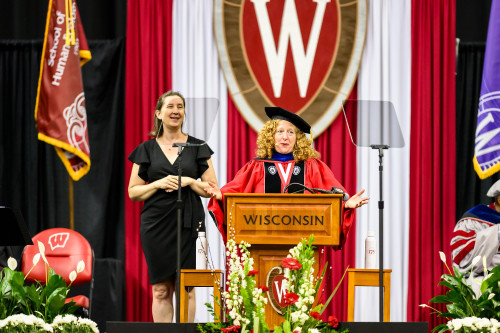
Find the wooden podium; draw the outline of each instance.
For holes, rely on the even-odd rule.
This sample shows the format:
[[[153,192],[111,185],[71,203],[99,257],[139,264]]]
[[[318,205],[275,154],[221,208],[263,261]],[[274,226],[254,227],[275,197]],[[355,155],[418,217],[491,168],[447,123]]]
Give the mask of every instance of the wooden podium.
[[[342,221],[342,194],[248,194],[234,193],[225,195],[226,204],[225,209],[225,217],[228,239],[233,237],[238,245],[242,239],[251,244],[250,252],[254,260],[254,269],[258,270],[257,281],[258,286],[268,286],[269,290],[267,294],[269,301],[266,307],[266,321],[272,329],[282,321],[281,313],[282,297],[285,291],[281,289],[282,273],[281,261],[288,255],[290,249],[295,246],[304,238],[309,238],[310,234],[314,235],[314,245],[339,245],[340,228]],[[316,260],[315,273],[318,274],[318,254],[316,251]]]

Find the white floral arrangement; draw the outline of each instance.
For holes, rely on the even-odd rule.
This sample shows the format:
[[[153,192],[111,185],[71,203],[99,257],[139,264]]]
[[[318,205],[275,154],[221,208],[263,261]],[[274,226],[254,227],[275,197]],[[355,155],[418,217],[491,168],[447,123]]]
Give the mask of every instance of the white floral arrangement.
[[[467,333],[471,332],[480,333],[500,333],[500,322],[493,318],[466,317],[466,318],[453,319],[447,322],[448,328],[456,333]]]
[[[16,314],[10,316],[3,320],[0,320],[0,332],[5,333],[29,333],[44,333],[48,332],[55,333],[99,333],[96,323],[88,319],[83,318],[79,318],[73,315],[57,316],[52,324],[45,323],[42,319],[32,315]]]
[[[314,259],[313,234],[308,239],[304,239],[295,247],[291,249],[288,256],[280,262],[284,269],[284,276],[283,283],[286,291],[285,296],[284,322],[279,326],[274,326],[274,333],[348,333],[348,329],[339,327],[338,319],[334,316],[329,316],[326,322],[322,321],[321,315],[339,287],[343,277],[325,303],[314,306],[314,301],[326,270],[326,264],[320,276],[315,276],[313,267]],[[271,331],[265,321],[265,306],[268,300],[265,296],[265,292],[269,291],[268,286],[256,286],[255,276],[259,272],[253,269],[254,262],[249,250],[250,244],[243,241],[238,245],[231,236],[226,245],[226,251],[228,268],[227,285],[227,291],[221,293],[222,307],[225,311],[227,322],[207,323],[203,325],[198,324],[198,330],[202,333],[234,332],[239,333],[267,333]],[[212,314],[216,315],[208,302],[207,307]]]
[[[321,317],[326,308],[342,282],[344,275],[328,299],[324,304],[313,305],[326,271],[326,264],[323,270],[319,275],[315,274],[313,266],[315,262],[314,255],[314,245],[313,247],[314,236],[310,235],[309,239],[304,239],[291,249],[288,254],[281,264],[284,268],[284,286],[287,291],[284,296],[285,302],[284,317],[285,321],[279,326],[274,327],[274,333],[348,333],[348,329],[340,327],[338,319],[333,315],[328,316],[327,321],[323,321]]]
[[[55,333],[57,332],[88,333],[99,333],[99,331],[96,323],[89,319],[73,316],[75,315],[63,315],[65,316],[58,315],[54,320],[51,325]]]
[[[446,259],[446,255],[440,251],[439,253],[440,257],[447,269],[449,274],[443,274],[438,285],[444,286],[447,290],[443,295],[437,295],[428,302],[440,304],[445,304],[446,311],[441,311],[426,304],[421,304],[420,307],[429,308],[441,318],[447,318],[447,322],[434,327],[433,332],[442,333],[452,330],[456,333],[500,333],[500,303],[497,296],[500,295],[500,265],[495,267],[488,273],[486,256],[478,256],[473,258],[470,272],[463,273],[455,266],[453,266],[453,272],[448,265]],[[482,278],[469,278],[468,275],[472,276],[474,266],[480,262],[482,257],[484,273]]]
[[[297,301],[294,304],[293,310],[290,315],[291,323],[294,324],[299,324],[299,327],[303,326],[306,321],[310,318],[310,311],[316,294],[314,270],[313,265],[314,261],[313,257],[303,256],[304,247],[304,243],[300,242],[297,246],[291,249],[289,254],[282,264],[284,267],[284,288],[290,292],[288,293],[295,293],[298,297]],[[298,270],[301,265],[302,269]],[[293,280],[293,284],[289,282]]]
[[[10,316],[3,320],[0,320],[0,331],[5,333],[16,332],[54,332],[50,324],[45,323],[41,318],[35,317],[34,315],[16,314]]]
[[[33,258],[33,266],[25,275],[20,271],[16,271],[17,261],[13,258],[8,259],[8,266],[0,270],[0,332],[5,333],[15,332],[20,333],[43,333],[47,332],[60,333],[99,333],[96,323],[91,320],[77,317],[72,314],[80,307],[73,302],[65,303],[70,286],[76,279],[78,274],[84,271],[85,267],[84,261],[78,262],[76,269],[71,272],[69,276],[70,282],[68,286],[65,280],[51,269],[44,253],[45,249],[43,243],[38,242],[39,252]],[[44,261],[48,281],[46,286],[37,282],[25,285],[26,278],[41,259]]]
[[[247,327],[257,332],[267,332],[268,330],[264,317],[264,308],[267,303],[267,298],[263,295],[267,288],[261,287],[256,288],[255,275],[259,273],[253,269],[254,260],[250,256],[249,248],[250,244],[243,241],[238,246],[232,238],[227,242],[226,253],[228,260],[229,274],[226,282],[228,287],[226,291],[222,293],[225,305],[228,313],[230,326],[225,329],[230,329],[246,331]]]

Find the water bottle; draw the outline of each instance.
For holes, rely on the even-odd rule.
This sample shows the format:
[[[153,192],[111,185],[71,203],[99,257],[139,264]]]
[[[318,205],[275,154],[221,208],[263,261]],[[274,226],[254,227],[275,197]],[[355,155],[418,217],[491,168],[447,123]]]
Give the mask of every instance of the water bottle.
[[[376,242],[373,231],[368,231],[367,236],[365,240],[365,269],[376,269]]]
[[[206,253],[207,247],[207,243],[206,236],[205,232],[198,232],[198,237],[196,241],[196,269],[207,269],[207,257]]]

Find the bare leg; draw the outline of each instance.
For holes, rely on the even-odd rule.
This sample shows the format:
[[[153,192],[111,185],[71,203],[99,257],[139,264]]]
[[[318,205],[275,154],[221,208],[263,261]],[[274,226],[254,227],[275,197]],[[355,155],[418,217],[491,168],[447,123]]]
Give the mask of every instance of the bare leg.
[[[173,319],[173,298],[174,286],[173,281],[174,280],[171,279],[152,285],[153,296],[152,307],[153,322],[166,322],[171,323]]]
[[[188,321],[189,323],[193,323],[195,318],[196,308],[195,288],[193,287],[191,287],[188,294]]]

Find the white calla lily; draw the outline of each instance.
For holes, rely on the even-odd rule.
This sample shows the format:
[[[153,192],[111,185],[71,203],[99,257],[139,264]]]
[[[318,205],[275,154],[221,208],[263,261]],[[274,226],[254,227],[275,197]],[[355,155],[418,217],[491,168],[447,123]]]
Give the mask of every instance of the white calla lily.
[[[81,273],[85,268],[85,262],[82,260],[78,262],[77,269],[77,273]]]
[[[76,271],[71,271],[70,275],[69,273],[69,278],[71,282],[75,281],[75,280],[77,276],[77,275]]]
[[[446,262],[446,255],[443,253],[445,252],[439,251],[440,258],[445,264]]]
[[[45,248],[44,244],[40,241],[38,241],[38,246],[40,253],[41,256],[44,262],[49,266],[49,264],[45,256]]]
[[[14,271],[17,267],[17,262],[14,258],[10,257],[9,256],[8,262],[7,260],[8,266],[9,268]]]
[[[34,255],[33,260],[33,265],[35,265],[39,262],[40,258],[40,253],[38,253]]]
[[[472,261],[472,266],[474,266],[481,260],[481,256],[480,255],[475,257],[474,257]]]
[[[45,248],[44,244],[40,241],[38,241],[38,246],[40,253],[44,253],[45,252]]]
[[[42,253],[44,252],[40,253],[43,260],[48,266],[50,266],[46,258],[44,253]]]

